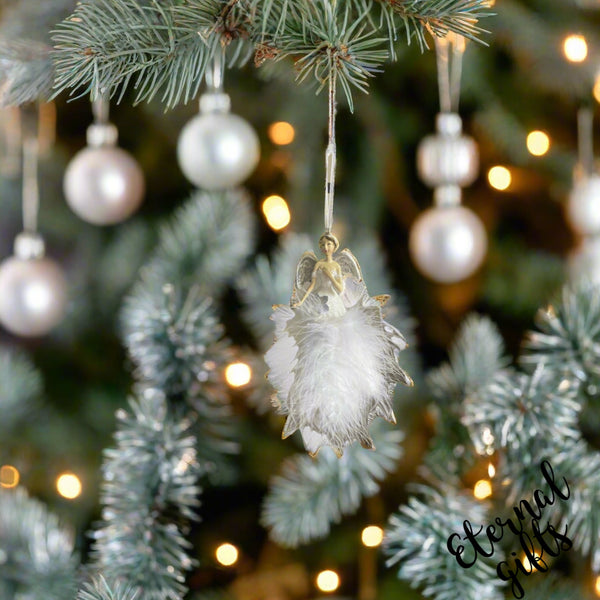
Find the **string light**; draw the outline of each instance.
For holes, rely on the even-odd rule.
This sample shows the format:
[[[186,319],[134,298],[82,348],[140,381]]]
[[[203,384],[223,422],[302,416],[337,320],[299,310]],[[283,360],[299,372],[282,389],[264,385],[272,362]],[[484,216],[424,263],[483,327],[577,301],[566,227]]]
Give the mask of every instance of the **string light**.
[[[526,554],[523,554],[521,561],[525,569],[531,573],[538,571],[531,562],[529,558]],[[534,550],[534,558],[536,559],[541,559],[541,555]],[[541,560],[540,560],[541,566],[545,563]]]
[[[338,575],[335,571],[329,570],[325,570],[320,572],[317,576],[316,581],[316,585],[318,589],[324,592],[332,592],[338,589],[340,583],[340,579]]]
[[[491,461],[488,465],[488,475],[490,478],[494,478],[496,471],[495,467]]]
[[[378,526],[371,525],[364,528],[361,535],[361,539],[363,544],[367,547],[377,547],[382,543],[384,534],[383,529]]]
[[[226,566],[230,566],[234,565],[237,561],[239,556],[239,552],[236,546],[232,544],[228,543],[223,543],[217,547],[215,552],[215,556],[217,560],[221,565]]]
[[[283,121],[271,123],[268,129],[268,133],[269,137],[274,144],[281,145],[287,145],[293,142],[295,135],[295,129],[290,123]]]
[[[493,166],[488,172],[488,181],[491,186],[496,189],[502,191],[506,190],[511,186],[512,178],[511,173],[509,169],[503,166]]]
[[[533,131],[528,134],[526,143],[528,151],[535,156],[542,156],[546,154],[550,147],[550,138],[545,132],[537,130],[538,131]]]
[[[60,495],[67,499],[75,499],[82,493],[82,485],[78,477],[72,473],[63,473],[57,478],[56,483],[57,490]]]
[[[20,475],[18,470],[14,466],[10,465],[3,465],[0,469],[0,487],[5,488],[13,488],[17,486],[20,479]]]
[[[252,373],[250,366],[242,362],[236,362],[228,365],[225,371],[225,378],[229,386],[234,387],[241,387],[246,385],[251,381]]]
[[[597,596],[600,596],[600,577],[599,575],[596,579],[595,584],[595,591]]]
[[[594,86],[593,89],[593,94],[596,101],[600,103],[600,74],[598,74],[595,80]]]
[[[281,196],[275,195],[271,195],[264,200],[262,206],[262,210],[268,224],[273,230],[278,231],[286,227],[290,223],[291,217],[290,211],[286,201]]]
[[[582,62],[587,58],[588,50],[586,39],[581,35],[571,34],[566,37],[563,42],[563,51],[566,58],[572,62]]]
[[[477,481],[474,487],[473,493],[475,498],[479,500],[482,500],[491,496],[492,494],[492,489],[491,482],[485,479]]]

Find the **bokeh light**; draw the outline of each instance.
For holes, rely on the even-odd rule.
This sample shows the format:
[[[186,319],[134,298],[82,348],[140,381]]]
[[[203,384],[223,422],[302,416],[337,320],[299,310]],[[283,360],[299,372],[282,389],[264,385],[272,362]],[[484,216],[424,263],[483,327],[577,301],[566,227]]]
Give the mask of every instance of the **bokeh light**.
[[[215,556],[217,560],[221,565],[226,566],[230,566],[234,565],[237,561],[239,556],[239,552],[236,546],[230,543],[223,543],[217,547],[215,552]]]
[[[482,500],[491,496],[492,494],[492,487],[490,481],[485,479],[477,481],[474,487],[473,493],[476,499]]]
[[[593,94],[595,99],[599,104],[600,102],[600,74],[596,77],[593,89]]]
[[[14,466],[10,465],[3,465],[0,469],[0,487],[5,488],[13,488],[17,486],[20,479],[20,475],[18,470]]]
[[[251,381],[252,373],[250,366],[242,362],[236,362],[227,366],[225,372],[225,378],[229,386],[234,387],[241,387],[248,384]]]
[[[488,172],[488,181],[491,186],[496,189],[502,191],[506,190],[511,186],[512,178],[511,173],[509,169],[503,166],[493,166]]]
[[[291,217],[290,211],[286,201],[281,196],[275,195],[271,195],[264,200],[262,206],[262,210],[268,224],[273,230],[278,231],[286,227],[290,223]]]
[[[283,121],[271,123],[268,129],[268,134],[270,139],[274,144],[281,145],[287,145],[293,142],[295,135],[295,129],[290,123]]]
[[[496,471],[495,467],[491,461],[488,465],[488,476],[491,478],[495,477]]]
[[[582,62],[587,58],[588,50],[587,43],[585,39],[582,35],[572,34],[566,37],[563,42],[563,51],[566,58],[572,62]]]
[[[324,592],[332,592],[338,589],[340,584],[340,580],[339,576],[335,571],[329,570],[324,570],[317,575],[316,582],[318,589]]]
[[[74,473],[63,473],[56,479],[56,487],[59,494],[66,499],[74,499],[81,495],[82,489],[82,485],[80,480]]]
[[[599,575],[596,579],[595,584],[595,591],[597,596],[600,596],[600,577]]]
[[[542,156],[546,154],[550,147],[550,138],[545,132],[537,130],[529,133],[527,137],[527,148],[530,153],[535,156]]]
[[[382,527],[372,525],[364,528],[361,535],[361,539],[363,544],[368,547],[377,547],[382,543],[384,534]]]

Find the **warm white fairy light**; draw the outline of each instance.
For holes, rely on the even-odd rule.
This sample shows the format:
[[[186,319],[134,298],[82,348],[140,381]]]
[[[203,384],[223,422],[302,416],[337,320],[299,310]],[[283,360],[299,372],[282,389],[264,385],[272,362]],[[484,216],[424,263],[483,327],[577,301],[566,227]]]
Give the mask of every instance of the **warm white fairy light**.
[[[500,191],[506,190],[510,187],[512,180],[511,173],[509,169],[503,166],[498,165],[491,168],[488,172],[488,181],[491,186],[496,189]]]
[[[537,130],[529,133],[526,142],[528,151],[535,156],[542,156],[546,154],[550,147],[550,138],[545,132]]]
[[[529,558],[525,553],[521,558],[521,562],[522,562],[524,568],[531,573],[536,572],[537,572],[537,570],[531,562]],[[534,558],[537,559],[541,559],[541,555],[535,551],[534,552]]]
[[[363,544],[367,547],[378,547],[382,543],[384,534],[383,529],[378,526],[373,525],[365,527],[362,531],[361,538]]]
[[[241,387],[246,385],[251,381],[252,373],[250,366],[242,362],[236,362],[228,365],[225,371],[225,379],[229,386],[234,387]]]
[[[339,576],[335,571],[331,570],[324,570],[317,575],[316,582],[318,589],[324,592],[332,592],[338,589],[340,584],[340,580]]]
[[[80,480],[74,473],[63,473],[56,479],[56,487],[59,494],[67,499],[74,499],[81,495],[82,489],[82,485]]]
[[[600,577],[599,575],[596,579],[595,584],[595,591],[597,596],[600,596]]]
[[[264,200],[262,206],[262,210],[268,224],[273,230],[278,231],[286,227],[290,223],[291,217],[290,211],[287,203],[281,196],[275,195],[271,195]]]
[[[495,467],[491,461],[488,465],[488,475],[490,478],[494,478],[496,473],[496,471]]]
[[[239,552],[236,546],[230,543],[223,543],[216,548],[215,552],[215,556],[217,560],[221,565],[226,566],[230,566],[234,565],[237,561],[239,557]]]
[[[594,97],[599,104],[600,102],[600,75],[599,73],[596,77],[593,89],[593,93]]]
[[[588,48],[586,40],[584,36],[576,34],[571,34],[566,37],[563,42],[563,51],[566,58],[571,62],[582,62],[587,58]]]
[[[0,487],[5,488],[13,488],[17,486],[20,479],[20,475],[18,470],[14,466],[10,465],[3,465],[0,469]]]
[[[293,142],[295,135],[295,129],[290,123],[283,121],[271,123],[268,129],[268,134],[271,141],[277,145],[287,145]]]
[[[484,479],[477,481],[474,487],[473,494],[476,499],[481,500],[488,498],[492,495],[492,490],[491,481]]]

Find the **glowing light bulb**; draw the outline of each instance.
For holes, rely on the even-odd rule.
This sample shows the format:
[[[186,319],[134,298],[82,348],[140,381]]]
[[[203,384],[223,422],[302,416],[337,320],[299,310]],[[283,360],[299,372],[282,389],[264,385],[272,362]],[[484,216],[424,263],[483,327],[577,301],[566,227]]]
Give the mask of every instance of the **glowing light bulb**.
[[[581,35],[571,34],[566,37],[563,42],[563,51],[566,58],[572,62],[582,62],[587,58],[588,48],[585,37]]]
[[[596,579],[595,584],[595,591],[597,596],[600,596],[600,577],[599,575]]]
[[[237,561],[239,556],[239,552],[236,546],[232,544],[228,543],[224,543],[217,547],[215,552],[215,556],[217,560],[221,565],[226,566],[230,566],[234,565]]]
[[[246,385],[250,382],[252,375],[251,368],[246,363],[240,362],[229,364],[225,371],[225,378],[228,384],[232,387],[241,387]]]
[[[493,166],[488,172],[488,181],[491,186],[496,189],[502,191],[506,190],[511,186],[512,178],[511,173],[509,169],[503,166]]]
[[[268,133],[269,137],[274,144],[281,145],[287,145],[293,142],[295,135],[295,129],[290,123],[283,121],[271,123],[268,129]]]
[[[317,576],[316,581],[316,585],[318,589],[324,592],[332,592],[338,589],[340,583],[340,579],[338,575],[335,571],[329,570],[325,570],[320,572]]]
[[[539,571],[535,567],[531,562],[529,558],[525,553],[521,558],[522,563],[524,568],[531,573]],[[547,564],[541,559],[541,555],[535,550],[533,554],[536,561],[539,565],[544,566]]]
[[[490,462],[488,465],[488,475],[491,479],[492,478],[495,476],[496,472],[496,470],[493,464],[493,463]]]
[[[20,479],[20,475],[18,470],[14,466],[10,465],[3,465],[0,469],[0,487],[5,488],[13,488],[17,486]]]
[[[56,483],[57,490],[60,495],[67,499],[75,499],[82,493],[82,485],[78,477],[71,473],[63,473],[57,478]]]
[[[593,89],[593,94],[596,101],[600,103],[600,73],[596,78]]]
[[[476,482],[473,493],[476,499],[482,500],[491,496],[492,494],[492,487],[490,481],[483,479]]]
[[[384,534],[383,529],[377,526],[372,525],[364,528],[361,535],[361,539],[363,544],[367,547],[377,547],[382,543]]]
[[[533,131],[528,134],[526,143],[528,150],[532,155],[537,156],[542,156],[547,153],[550,147],[550,138],[545,132],[541,131]]]
[[[268,197],[263,201],[262,210],[268,224],[273,230],[278,231],[286,227],[290,223],[291,217],[290,211],[287,203],[281,196],[273,195]]]

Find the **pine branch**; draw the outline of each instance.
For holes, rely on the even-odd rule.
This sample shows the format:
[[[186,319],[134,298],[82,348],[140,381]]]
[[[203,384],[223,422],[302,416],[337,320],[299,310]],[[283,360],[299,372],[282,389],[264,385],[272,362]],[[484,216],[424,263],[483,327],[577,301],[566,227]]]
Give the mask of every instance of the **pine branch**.
[[[42,392],[42,380],[39,373],[29,359],[23,354],[0,347],[0,431],[6,435],[16,424],[20,420],[26,416],[30,416],[35,409]]]
[[[349,447],[340,460],[328,448],[321,450],[316,460],[304,455],[297,455],[284,462],[280,475],[273,479],[263,507],[262,524],[270,530],[270,537],[283,547],[295,547],[327,536],[333,523],[338,523],[342,517],[352,514],[358,509],[364,497],[372,496],[379,491],[379,482],[394,469],[402,453],[399,444],[403,436],[398,430],[385,430],[383,425],[373,426],[372,435],[377,449],[375,453],[366,451],[356,444]]]
[[[15,490],[0,490],[0,555],[2,559],[2,567],[0,571],[0,591],[6,592],[3,598],[17,597],[32,600],[68,600],[75,596],[77,557],[74,553],[74,534],[62,526],[56,516],[48,512],[45,506],[36,500],[28,497],[24,488],[20,487]]]
[[[138,592],[130,586],[118,583],[113,586],[109,585],[105,578],[100,575],[94,579],[92,583],[86,583],[83,588],[78,592],[77,600],[138,600],[139,596]]]
[[[187,553],[190,546],[184,536],[185,531],[179,524],[181,519],[195,519],[200,489],[196,483],[203,470],[196,457],[196,439],[190,432],[191,423],[180,415],[170,415],[163,393],[147,387],[136,401],[130,401],[131,413],[118,411],[119,424],[115,437],[118,448],[106,450],[104,456],[101,501],[104,507],[102,525],[94,534],[95,542],[93,552],[95,565],[108,580],[125,581],[142,590],[146,600],[179,600],[186,590],[184,572],[192,567],[193,563]]]
[[[485,505],[460,492],[450,485],[443,485],[439,481],[439,490],[425,485],[415,486],[420,497],[412,496],[406,505],[400,507],[399,511],[391,516],[384,540],[384,552],[388,557],[387,566],[398,564],[398,577],[410,583],[412,587],[421,589],[424,596],[433,597],[437,600],[456,600],[458,592],[462,600],[500,600],[504,597],[500,588],[505,583],[497,579],[495,565],[502,560],[502,552],[498,549],[492,559],[480,556],[471,568],[465,569],[448,553],[446,541],[452,533],[462,531],[464,521],[469,520],[476,529],[488,521]],[[473,561],[473,549],[465,544],[464,561]]]

